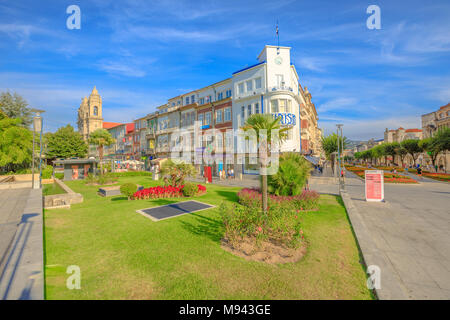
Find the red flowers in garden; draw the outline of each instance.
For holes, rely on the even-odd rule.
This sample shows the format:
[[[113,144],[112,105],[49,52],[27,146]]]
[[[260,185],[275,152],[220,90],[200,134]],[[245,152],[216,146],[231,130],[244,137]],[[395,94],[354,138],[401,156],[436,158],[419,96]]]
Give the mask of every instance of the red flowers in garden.
[[[182,188],[183,190],[184,185],[176,187],[172,186],[159,186],[147,188],[138,191],[133,194],[133,199],[146,199],[163,198],[182,197],[183,195]],[[202,185],[198,185],[198,193],[206,193],[206,187]]]

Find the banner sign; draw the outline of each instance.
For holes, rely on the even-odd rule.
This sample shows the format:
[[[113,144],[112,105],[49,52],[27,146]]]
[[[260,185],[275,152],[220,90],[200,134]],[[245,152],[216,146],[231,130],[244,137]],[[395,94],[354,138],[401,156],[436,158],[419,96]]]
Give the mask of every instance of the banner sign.
[[[289,113],[274,113],[273,116],[275,118],[280,118],[280,124],[288,126],[295,126],[296,124],[296,118],[295,114]]]
[[[366,201],[384,201],[384,174],[383,170],[365,170],[365,193]]]

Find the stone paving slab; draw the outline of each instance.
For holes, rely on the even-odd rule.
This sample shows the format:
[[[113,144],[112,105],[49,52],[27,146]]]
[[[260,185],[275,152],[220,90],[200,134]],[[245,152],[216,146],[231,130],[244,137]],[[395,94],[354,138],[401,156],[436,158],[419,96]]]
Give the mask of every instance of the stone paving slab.
[[[380,263],[382,274],[381,289],[376,292],[381,299],[450,299],[450,291],[449,287],[450,277],[450,210],[450,197],[445,195],[450,192],[450,185],[437,182],[423,182],[419,185],[399,185],[385,184],[386,203],[376,203],[364,201],[364,183],[356,180],[346,186],[346,190],[353,206],[356,210],[365,227],[365,231],[361,232],[361,224],[354,221],[348,207],[349,215],[359,243],[367,264],[373,264]],[[397,282],[397,288],[393,288],[393,281]],[[374,257],[374,253],[378,254],[378,258]]]
[[[37,189],[33,190],[29,189],[29,194],[24,202],[25,204],[13,239],[5,257],[4,266],[0,273],[0,299],[5,300],[40,300],[44,299],[43,239],[43,221],[42,198],[42,189]],[[15,198],[12,194],[10,199]]]

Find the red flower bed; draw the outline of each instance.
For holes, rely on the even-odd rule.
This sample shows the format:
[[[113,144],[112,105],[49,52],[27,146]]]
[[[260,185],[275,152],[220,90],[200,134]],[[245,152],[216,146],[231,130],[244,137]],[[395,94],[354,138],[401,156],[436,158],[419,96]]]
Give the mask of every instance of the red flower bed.
[[[147,188],[138,191],[134,193],[132,199],[149,199],[164,198],[183,197],[182,188],[183,190],[184,185],[178,187],[168,186],[159,186]],[[198,189],[197,195],[206,193],[206,187],[199,184]]]
[[[425,172],[424,171],[423,176],[440,181],[450,182],[450,174],[442,173],[433,173]]]

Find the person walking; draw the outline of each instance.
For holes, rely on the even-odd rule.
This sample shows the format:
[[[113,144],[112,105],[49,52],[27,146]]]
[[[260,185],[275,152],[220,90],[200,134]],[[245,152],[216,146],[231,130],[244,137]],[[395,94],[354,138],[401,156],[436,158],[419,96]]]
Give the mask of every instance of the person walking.
[[[417,167],[417,172],[418,176],[422,179],[422,168],[421,167]]]

